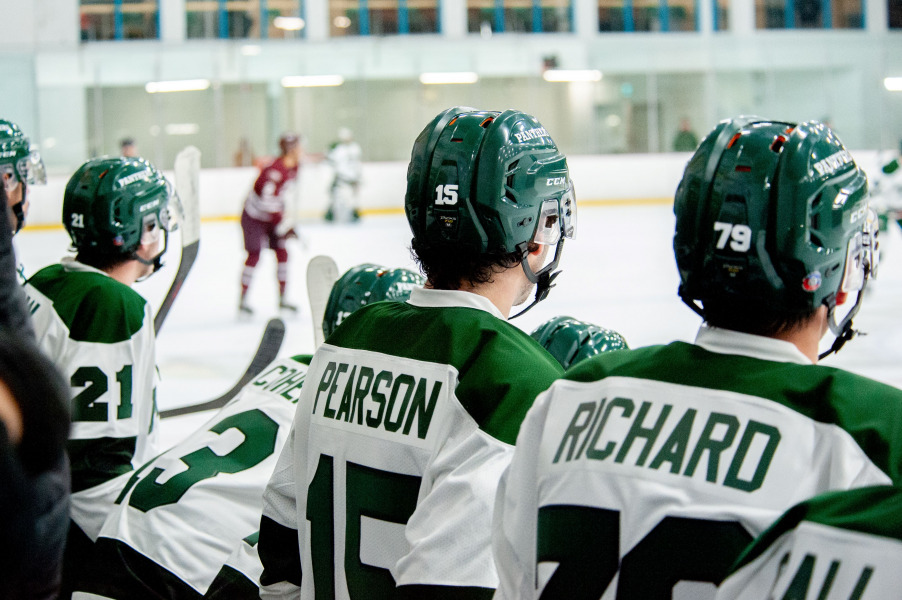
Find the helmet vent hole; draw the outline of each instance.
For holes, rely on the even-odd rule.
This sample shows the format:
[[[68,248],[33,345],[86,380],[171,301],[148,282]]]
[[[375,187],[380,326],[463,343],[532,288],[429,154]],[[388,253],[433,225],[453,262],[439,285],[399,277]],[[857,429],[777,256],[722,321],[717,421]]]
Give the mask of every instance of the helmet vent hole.
[[[743,135],[740,131],[739,133],[737,133],[731,138],[726,147],[728,149],[732,147],[738,139]]]
[[[456,137],[458,138],[452,137],[450,141],[453,143],[459,143],[463,142],[463,138]]]
[[[480,125],[480,127],[484,128],[488,128],[489,125],[494,121],[494,117],[487,117]]]
[[[770,148],[774,152],[779,152],[782,148],[787,139],[785,136],[781,135],[775,139]]]
[[[751,166],[745,165],[738,165],[734,168],[736,172],[751,172],[752,169]]]

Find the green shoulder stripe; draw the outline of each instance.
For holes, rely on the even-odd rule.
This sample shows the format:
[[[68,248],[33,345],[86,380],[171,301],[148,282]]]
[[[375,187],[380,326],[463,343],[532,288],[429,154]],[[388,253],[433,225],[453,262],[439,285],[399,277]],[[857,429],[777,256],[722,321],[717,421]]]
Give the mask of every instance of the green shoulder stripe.
[[[742,554],[733,567],[734,571],[756,560],[783,535],[805,521],[882,537],[902,540],[902,489],[894,486],[872,486],[850,490],[829,492],[801,503],[791,508],[750,546]]]
[[[101,273],[66,271],[62,265],[53,265],[40,270],[28,282],[53,302],[54,309],[69,331],[69,337],[76,341],[103,343],[115,343],[127,340],[140,330],[144,321],[146,301],[141,295],[129,287]]]
[[[897,484],[902,483],[902,390],[869,379],[843,370],[824,366],[769,361],[745,356],[715,353],[685,342],[675,342],[670,344],[601,354],[584,361],[570,369],[564,377],[576,381],[591,382],[611,375],[651,380],[694,387],[728,391],[774,401],[818,422],[837,425],[849,433],[874,463]]]
[[[458,370],[459,378],[455,396],[483,431],[505,443],[514,444],[522,421],[538,394],[547,389],[563,372],[559,363],[527,334],[509,323],[479,309],[418,307],[398,302],[377,302],[357,310],[344,321],[329,338],[328,343],[348,348],[367,350],[422,361],[448,365]]]

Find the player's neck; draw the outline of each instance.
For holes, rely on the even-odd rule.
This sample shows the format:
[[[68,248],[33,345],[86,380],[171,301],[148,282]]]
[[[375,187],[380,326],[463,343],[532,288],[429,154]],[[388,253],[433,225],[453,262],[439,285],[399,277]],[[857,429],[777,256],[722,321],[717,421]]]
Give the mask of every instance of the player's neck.
[[[774,335],[774,338],[792,343],[807,357],[814,363],[818,363],[819,347],[820,341],[823,337],[828,329],[827,310],[826,306],[821,306],[813,316],[805,323],[791,330]]]
[[[504,317],[508,318],[514,304],[522,294],[525,277],[521,267],[519,265],[494,274],[492,281],[482,284],[472,285],[467,282],[463,283],[460,290],[476,294],[486,298],[495,305]]]

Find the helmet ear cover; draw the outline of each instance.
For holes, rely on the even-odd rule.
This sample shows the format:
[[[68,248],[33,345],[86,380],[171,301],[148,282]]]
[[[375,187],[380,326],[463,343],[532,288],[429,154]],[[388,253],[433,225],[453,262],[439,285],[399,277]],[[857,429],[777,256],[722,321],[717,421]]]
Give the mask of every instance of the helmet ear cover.
[[[324,334],[328,338],[343,320],[358,309],[369,304],[381,301],[403,302],[408,299],[413,288],[421,286],[426,282],[423,276],[413,271],[402,268],[391,269],[369,263],[364,263],[350,269],[341,276],[333,286],[328,299],[322,325]]]

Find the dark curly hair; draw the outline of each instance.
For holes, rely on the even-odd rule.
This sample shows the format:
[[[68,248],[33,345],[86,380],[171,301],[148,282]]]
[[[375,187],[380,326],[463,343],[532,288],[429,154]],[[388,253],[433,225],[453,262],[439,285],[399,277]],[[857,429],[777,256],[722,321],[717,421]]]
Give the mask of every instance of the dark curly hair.
[[[475,286],[491,282],[496,274],[520,264],[527,254],[538,249],[538,244],[530,242],[525,249],[508,253],[500,252],[468,252],[466,248],[447,243],[435,244],[413,238],[411,245],[411,256],[427,279],[432,288],[446,290],[458,290],[466,283]]]
[[[704,301],[705,321],[712,326],[750,334],[771,337],[797,329],[811,319],[818,309],[797,311],[798,312],[776,311],[753,300],[741,301],[733,299],[712,300]]]

